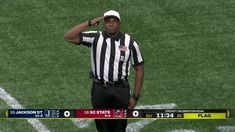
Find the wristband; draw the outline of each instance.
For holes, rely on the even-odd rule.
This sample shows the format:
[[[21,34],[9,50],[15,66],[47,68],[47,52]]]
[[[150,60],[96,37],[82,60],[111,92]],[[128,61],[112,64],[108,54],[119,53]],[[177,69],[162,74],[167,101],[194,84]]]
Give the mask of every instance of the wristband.
[[[91,26],[91,20],[88,21],[88,26]]]
[[[140,96],[138,96],[134,94],[132,96],[133,100],[134,98],[137,102],[138,101]]]

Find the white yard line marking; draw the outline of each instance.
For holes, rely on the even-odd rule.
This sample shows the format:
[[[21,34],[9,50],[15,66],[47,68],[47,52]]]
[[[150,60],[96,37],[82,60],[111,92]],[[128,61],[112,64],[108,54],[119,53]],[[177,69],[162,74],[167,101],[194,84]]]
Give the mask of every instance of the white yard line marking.
[[[178,129],[180,130],[175,130],[169,132],[195,132],[195,130],[191,130],[183,129]]]
[[[4,100],[7,104],[8,105],[14,109],[24,109],[24,107],[14,98],[9,94],[2,88],[0,86],[0,98]],[[45,126],[37,119],[27,119],[27,120],[29,123],[30,124],[39,132],[50,132],[50,130]]]
[[[154,119],[152,120],[143,120],[136,122],[128,124],[126,131],[127,132],[137,132],[146,125],[156,120],[154,120]],[[148,105],[141,105],[136,107],[136,109],[171,109],[176,107],[177,105],[173,103],[167,103],[169,104],[164,104]],[[94,120],[90,119],[72,119],[71,121],[79,128],[85,128],[89,127],[90,123]]]
[[[146,125],[151,123],[155,121],[157,119],[152,119],[154,120],[143,120],[136,122],[128,124],[127,129],[126,127],[126,132],[139,132],[140,130],[141,129]]]
[[[90,123],[94,120],[90,119],[71,119],[72,122],[79,128],[85,128],[89,127]]]
[[[143,120],[136,122],[128,124],[127,129],[126,127],[126,132],[139,132],[140,130],[141,129],[146,125],[151,123],[155,121],[157,119],[152,119],[154,120]],[[136,107],[135,109],[172,109],[176,107],[177,105],[173,103],[168,103],[170,104],[164,104],[148,105],[141,105]]]
[[[219,130],[219,132],[235,132],[235,126],[218,126],[215,128]]]

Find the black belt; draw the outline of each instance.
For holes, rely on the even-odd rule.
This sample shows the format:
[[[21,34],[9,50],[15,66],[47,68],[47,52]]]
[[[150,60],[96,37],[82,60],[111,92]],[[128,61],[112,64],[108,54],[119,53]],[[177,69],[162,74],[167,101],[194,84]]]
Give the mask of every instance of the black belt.
[[[105,87],[108,86],[116,86],[124,83],[125,80],[121,80],[112,82],[108,82],[103,80],[93,79],[94,81],[95,82],[99,84],[101,84],[105,86]]]

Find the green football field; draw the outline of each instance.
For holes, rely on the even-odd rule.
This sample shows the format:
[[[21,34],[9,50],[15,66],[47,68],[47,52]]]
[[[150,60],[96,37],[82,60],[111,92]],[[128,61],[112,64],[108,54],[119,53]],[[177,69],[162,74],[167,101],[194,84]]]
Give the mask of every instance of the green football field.
[[[116,10],[120,13],[122,21],[122,31],[127,33],[137,40],[141,48],[145,61],[145,74],[144,85],[141,94],[141,98],[137,105],[146,105],[175,104],[174,108],[181,109],[231,109],[233,118],[223,120],[166,120],[146,121],[149,123],[139,120],[130,120],[129,124],[136,124],[132,129],[128,129],[129,132],[173,132],[235,132],[235,120],[234,116],[235,102],[235,0],[229,0],[142,0],[72,0],[68,1],[62,0],[0,0],[0,88],[4,90],[12,97],[24,108],[45,108],[64,109],[91,108],[90,95],[91,80],[89,79],[90,63],[90,52],[89,48],[82,46],[77,46],[66,42],[63,38],[64,33],[73,26],[79,23],[93,18],[97,16],[102,16],[104,12],[112,9]],[[94,121],[88,122],[84,128],[80,128],[75,123],[70,120],[48,120],[44,119],[39,121],[48,129],[53,132],[92,132],[96,131]],[[37,131],[26,119],[0,119],[0,132]],[[2,98],[9,96],[0,92],[0,109],[7,109],[11,107],[7,101]],[[132,70],[129,79],[130,83],[133,89],[134,77],[134,70]],[[102,24],[97,27],[92,27],[87,30],[102,30]]]

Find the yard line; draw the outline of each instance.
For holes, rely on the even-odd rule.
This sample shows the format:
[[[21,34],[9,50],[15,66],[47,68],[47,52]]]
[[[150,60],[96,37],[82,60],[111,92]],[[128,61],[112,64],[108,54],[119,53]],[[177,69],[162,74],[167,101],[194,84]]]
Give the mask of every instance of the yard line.
[[[139,132],[140,130],[140,129],[144,128],[144,126],[151,123],[155,121],[156,119],[151,120],[147,119],[149,120],[143,120],[136,122],[128,124],[127,129],[126,127],[126,132]]]
[[[234,132],[235,130],[235,126],[219,126],[215,127],[220,131],[218,132]]]
[[[0,98],[4,100],[7,104],[8,105],[14,109],[24,109],[24,107],[14,98],[1,87],[0,88]],[[39,132],[50,132],[50,130],[45,126],[37,119],[27,119],[27,120],[29,123],[30,124]]]
[[[89,127],[89,124],[94,120],[90,119],[71,119],[72,122],[79,128],[85,128]]]

